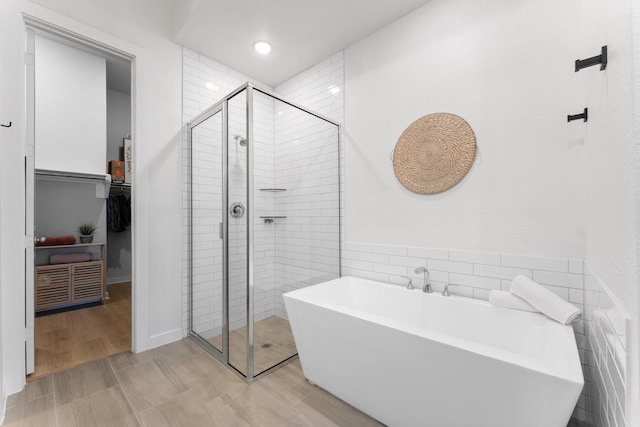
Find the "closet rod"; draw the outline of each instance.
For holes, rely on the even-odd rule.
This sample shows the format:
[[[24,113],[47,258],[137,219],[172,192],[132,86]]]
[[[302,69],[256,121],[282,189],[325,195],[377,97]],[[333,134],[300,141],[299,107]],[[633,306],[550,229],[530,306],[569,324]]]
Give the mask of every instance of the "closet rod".
[[[53,179],[58,178],[89,180],[105,181],[110,182],[111,180],[111,176],[106,174],[95,174],[78,172],[68,171],[64,171],[44,169],[36,169],[35,172],[36,177]]]

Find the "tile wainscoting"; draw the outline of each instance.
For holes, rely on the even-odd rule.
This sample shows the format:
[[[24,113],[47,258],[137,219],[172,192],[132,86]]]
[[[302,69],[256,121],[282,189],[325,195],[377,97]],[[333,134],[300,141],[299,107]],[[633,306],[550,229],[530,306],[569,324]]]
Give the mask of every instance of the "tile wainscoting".
[[[630,404],[627,389],[629,382],[629,344],[630,316],[602,280],[593,273],[587,261],[585,265],[585,288],[584,302],[587,343],[586,360],[582,358],[585,374],[585,390],[582,394],[586,396],[586,419],[591,425],[611,427],[628,427],[627,408]]]
[[[584,318],[573,325],[585,379],[585,386],[572,417],[580,422],[600,426],[625,427],[625,395],[626,373],[628,316],[603,282],[596,278],[582,259],[565,259],[497,253],[351,242],[344,242],[342,253],[342,274],[398,285],[406,285],[408,280],[401,276],[411,277],[415,285],[420,285],[423,278],[421,274],[414,274],[414,269],[419,266],[427,266],[430,272],[434,291],[441,291],[447,283],[458,285],[450,287],[451,294],[487,301],[490,290],[509,290],[514,276],[521,274],[539,283],[559,296],[580,308],[584,314]]]

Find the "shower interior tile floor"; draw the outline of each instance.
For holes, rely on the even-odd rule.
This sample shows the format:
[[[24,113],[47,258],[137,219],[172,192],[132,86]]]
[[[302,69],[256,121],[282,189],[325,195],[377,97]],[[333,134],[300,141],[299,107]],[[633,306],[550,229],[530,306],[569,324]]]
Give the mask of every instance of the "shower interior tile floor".
[[[65,426],[155,426],[190,426],[382,426],[378,422],[305,380],[298,359],[248,385],[227,368],[222,366],[190,339],[186,339],[138,354],[126,352],[88,363],[29,382],[23,391],[8,398],[4,426]]]
[[[256,375],[295,355],[297,352],[289,321],[274,315],[254,323],[254,371]],[[246,375],[247,355],[246,326],[229,332],[229,363]],[[218,349],[222,349],[222,335],[207,340]]]

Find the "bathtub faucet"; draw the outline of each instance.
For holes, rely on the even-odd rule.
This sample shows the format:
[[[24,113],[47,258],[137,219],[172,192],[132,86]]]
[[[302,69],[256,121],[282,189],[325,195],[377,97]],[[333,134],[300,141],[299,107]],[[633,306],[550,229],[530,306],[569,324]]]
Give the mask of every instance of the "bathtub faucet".
[[[422,290],[426,293],[432,293],[430,274],[427,268],[423,266],[422,266],[415,268],[414,273],[418,274],[423,273],[424,277],[424,282]]]
[[[400,276],[407,279],[408,279],[408,283],[406,289],[411,290],[415,289],[414,288],[414,286],[412,282],[412,278],[411,278],[407,276]]]

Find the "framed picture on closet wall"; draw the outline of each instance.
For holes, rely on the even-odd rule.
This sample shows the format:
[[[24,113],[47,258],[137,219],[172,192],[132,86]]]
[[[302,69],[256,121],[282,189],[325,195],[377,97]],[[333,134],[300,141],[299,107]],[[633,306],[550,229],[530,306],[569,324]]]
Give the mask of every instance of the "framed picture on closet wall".
[[[132,163],[133,158],[132,145],[132,141],[130,137],[123,139],[124,157],[125,179],[124,183],[131,184],[132,182],[132,168],[133,170]]]

